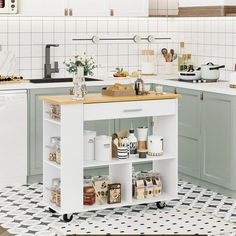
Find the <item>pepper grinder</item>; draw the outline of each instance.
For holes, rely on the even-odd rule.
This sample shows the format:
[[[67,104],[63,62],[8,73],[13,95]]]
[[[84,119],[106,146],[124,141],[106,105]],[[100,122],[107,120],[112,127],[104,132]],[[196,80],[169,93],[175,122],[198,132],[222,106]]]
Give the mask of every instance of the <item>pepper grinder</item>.
[[[135,89],[136,95],[143,95],[144,93],[144,82],[141,77],[141,70],[139,70],[139,74],[138,78],[135,82]]]

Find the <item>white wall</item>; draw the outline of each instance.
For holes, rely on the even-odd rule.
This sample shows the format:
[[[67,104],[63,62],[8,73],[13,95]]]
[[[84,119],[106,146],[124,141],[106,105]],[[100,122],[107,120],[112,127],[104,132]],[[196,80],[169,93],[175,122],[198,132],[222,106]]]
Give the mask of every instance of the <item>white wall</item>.
[[[96,71],[96,75],[104,75],[111,74],[111,70],[118,66],[123,67],[130,71],[138,69],[140,64],[143,59],[140,53],[141,49],[150,48],[154,49],[158,56],[156,57],[158,72],[162,72],[163,59],[160,53],[161,47],[174,48],[178,53],[178,46],[180,41],[185,41],[188,52],[193,54],[193,60],[195,65],[199,65],[211,61],[217,64],[226,64],[226,70],[222,72],[222,79],[228,78],[228,73],[233,70],[236,59],[236,17],[204,18],[113,18],[106,17],[102,18],[92,17],[88,18],[74,17],[36,17],[0,16],[0,44],[4,50],[9,50],[15,53],[18,63],[16,73],[28,78],[43,78],[44,50],[45,44],[50,43],[59,43],[60,47],[55,49],[52,53],[53,57],[52,60],[59,60],[60,72],[57,76],[67,76],[64,68],[63,61],[68,60],[71,56],[85,52],[90,55],[94,56],[99,67]],[[145,37],[150,34],[157,36],[169,36],[173,39],[169,41],[159,41],[154,44],[142,43],[144,44],[135,44],[131,42],[105,42],[95,45],[89,42],[74,43],[71,38],[89,38],[94,35],[101,37],[122,37],[133,36],[137,34]]]

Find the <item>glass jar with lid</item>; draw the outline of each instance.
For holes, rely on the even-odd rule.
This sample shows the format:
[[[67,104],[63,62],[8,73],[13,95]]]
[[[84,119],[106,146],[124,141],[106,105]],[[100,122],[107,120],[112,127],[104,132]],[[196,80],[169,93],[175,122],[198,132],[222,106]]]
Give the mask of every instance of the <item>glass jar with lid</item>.
[[[52,178],[51,193],[51,200],[50,198],[51,203],[57,204],[55,203],[57,203],[58,193],[59,189],[60,191],[60,179],[58,178],[54,178],[53,180]]]
[[[53,161],[59,164],[61,163],[61,154],[60,141],[61,141],[60,137],[51,137],[50,140],[50,144],[48,146],[49,150],[50,148],[49,156],[49,160],[52,161]]]

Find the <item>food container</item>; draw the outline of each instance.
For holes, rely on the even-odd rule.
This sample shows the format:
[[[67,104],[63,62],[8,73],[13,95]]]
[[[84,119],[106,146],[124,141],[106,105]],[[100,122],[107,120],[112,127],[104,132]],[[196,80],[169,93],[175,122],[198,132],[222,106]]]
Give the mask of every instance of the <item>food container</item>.
[[[111,136],[107,136],[103,135],[101,136],[97,136],[95,139],[95,160],[100,161],[109,161],[111,160],[112,152],[112,144],[111,146],[112,141],[112,137]]]
[[[60,179],[58,178],[54,178],[53,180],[52,178],[51,194],[51,200],[50,198],[51,203],[55,204],[56,206],[60,207],[61,203],[61,198],[60,183]]]
[[[96,196],[94,187],[93,186],[91,177],[85,177],[84,182],[84,205],[91,205],[95,204],[96,200]]]
[[[49,110],[49,115],[51,119],[55,120],[60,121],[61,112],[60,108],[61,107],[57,105],[51,104]]]
[[[60,141],[61,141],[60,137],[51,137],[50,140],[50,145],[49,143],[48,147],[50,150],[48,159],[51,161],[55,162],[59,164],[61,163],[61,154]]]
[[[91,131],[85,130],[84,133],[84,160],[87,161],[91,161],[95,159],[95,143],[96,131]]]
[[[112,183],[114,184],[109,184],[108,187],[108,204],[122,203],[121,202],[121,184],[119,183]]]
[[[153,156],[158,156],[163,154],[163,139],[164,141],[163,137],[159,136],[155,136],[153,135],[148,137],[148,155]]]
[[[218,69],[225,68],[225,66],[224,65],[218,66],[220,65],[214,65],[214,64],[210,62],[205,65],[202,65],[201,68],[201,78],[204,80],[213,82],[218,80],[220,77],[220,70]]]
[[[92,181],[94,189],[95,189],[96,199],[96,203],[101,205],[103,204],[107,204],[108,200],[108,185],[111,184],[111,181],[109,177],[107,176],[95,176]]]

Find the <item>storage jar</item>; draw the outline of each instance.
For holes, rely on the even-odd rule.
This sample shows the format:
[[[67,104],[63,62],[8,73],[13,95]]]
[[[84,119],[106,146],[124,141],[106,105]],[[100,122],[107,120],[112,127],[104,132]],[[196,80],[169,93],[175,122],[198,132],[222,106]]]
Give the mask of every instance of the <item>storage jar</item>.
[[[107,136],[103,135],[101,136],[97,136],[95,139],[95,160],[100,161],[109,161],[111,160],[112,152],[112,148],[111,144],[112,142],[112,138],[111,136]]]
[[[84,160],[87,161],[91,161],[95,159],[95,143],[96,131],[92,131],[86,130],[84,132]]]

